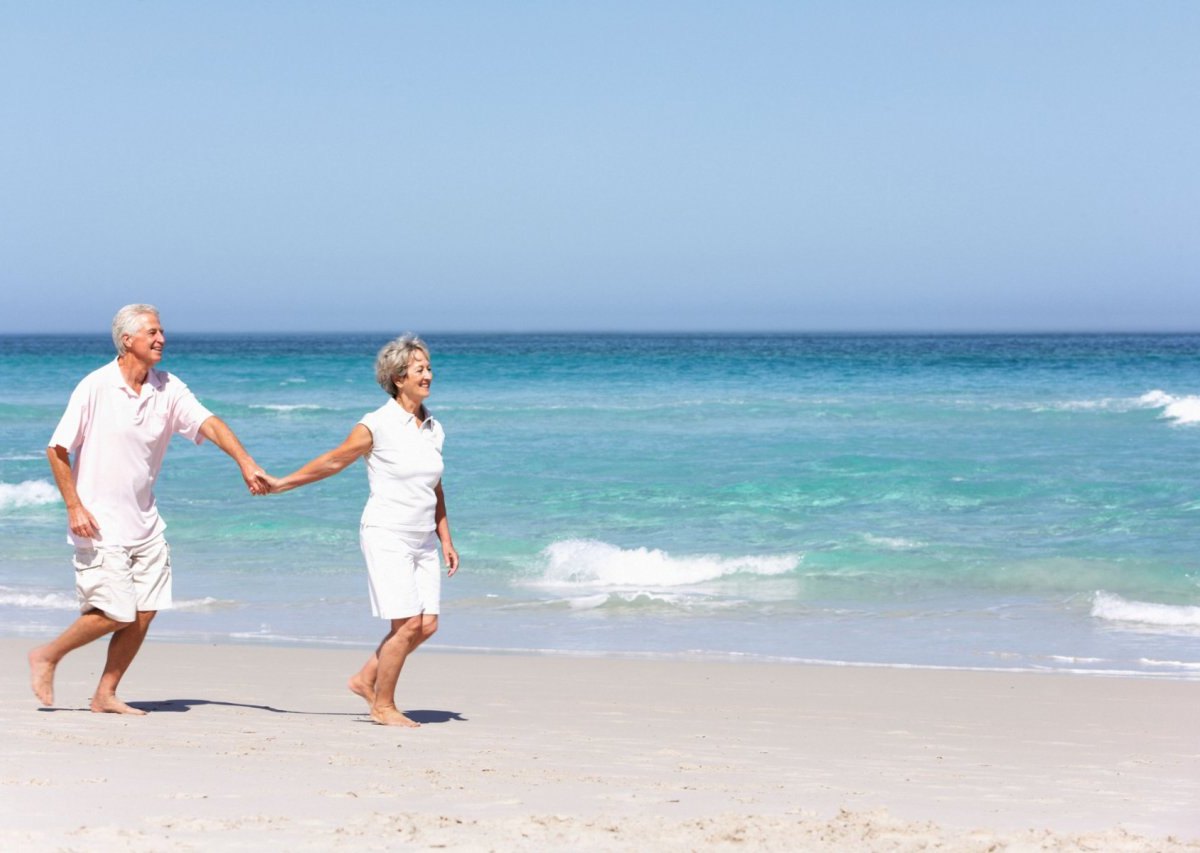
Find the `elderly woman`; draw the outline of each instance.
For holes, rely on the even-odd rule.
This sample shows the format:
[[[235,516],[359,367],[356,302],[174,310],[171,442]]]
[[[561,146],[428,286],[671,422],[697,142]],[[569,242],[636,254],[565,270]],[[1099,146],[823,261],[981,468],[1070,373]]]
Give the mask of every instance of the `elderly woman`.
[[[362,456],[366,460],[370,492],[361,517],[360,544],[366,562],[373,615],[390,621],[390,629],[372,656],[348,682],[349,688],[368,702],[372,719],[378,724],[413,727],[420,725],[397,710],[394,693],[405,659],[437,630],[440,598],[439,540],[450,577],[458,570],[459,558],[451,539],[441,478],[443,471],[443,429],[424,406],[433,379],[428,348],[419,338],[405,335],[382,347],[375,362],[376,379],[392,399],[360,420],[341,445],[317,457],[281,479],[264,474],[260,477],[272,493],[283,492],[336,474]]]

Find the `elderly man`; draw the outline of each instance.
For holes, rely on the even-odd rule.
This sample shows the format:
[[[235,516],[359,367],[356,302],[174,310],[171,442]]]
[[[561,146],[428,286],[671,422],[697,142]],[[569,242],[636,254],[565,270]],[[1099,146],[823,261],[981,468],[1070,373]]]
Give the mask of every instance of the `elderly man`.
[[[44,706],[53,704],[53,677],[58,662],[69,652],[111,633],[106,663],[90,707],[93,712],[145,714],[116,697],[117,686],[139,650],[156,612],[172,605],[170,552],[163,535],[165,524],[157,510],[153,489],[172,434],[179,433],[198,444],[207,438],[235,460],[251,493],[266,493],[256,475],[260,471],[230,428],[201,404],[183,382],[170,373],[155,369],[163,355],[165,338],[156,307],[138,303],[120,309],[111,328],[118,358],[88,375],[75,389],[46,450],[50,466],[67,508],[70,541],[75,547],[75,578],[81,614],[58,638],[29,652],[33,692]]]

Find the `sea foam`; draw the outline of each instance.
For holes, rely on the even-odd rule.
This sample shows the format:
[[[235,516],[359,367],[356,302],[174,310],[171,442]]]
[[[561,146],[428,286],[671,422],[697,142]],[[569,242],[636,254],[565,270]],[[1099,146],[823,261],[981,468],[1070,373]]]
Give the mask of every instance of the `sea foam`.
[[[1091,612],[1093,617],[1113,622],[1124,623],[1132,623],[1166,629],[1179,629],[1200,630],[1200,606],[1175,605],[1127,600],[1117,595],[1098,590],[1094,597]]]
[[[172,609],[204,612],[241,606],[238,601],[207,596],[199,599],[178,599],[173,602]]]
[[[29,480],[16,484],[0,483],[0,510],[34,506],[55,503],[60,501],[60,496],[56,487],[50,482],[43,480]]]
[[[0,606],[21,609],[60,610],[78,610],[77,597],[72,593],[50,592],[45,593],[24,591],[0,585]],[[209,611],[217,609],[239,606],[238,602],[210,597],[199,599],[176,599],[172,605],[173,609],[196,611]],[[70,582],[70,565],[66,563],[64,583]]]
[[[709,555],[689,556],[673,556],[662,550],[645,548],[625,549],[598,540],[572,539],[553,543],[541,553],[547,564],[539,583],[558,586],[617,586],[668,587],[692,585],[738,574],[763,575],[781,575],[794,570],[802,559],[796,555],[768,556],[750,556],[730,558]]]
[[[74,610],[78,607],[76,596],[56,592],[44,593],[27,592],[7,587],[0,587],[0,606],[27,609]],[[67,570],[71,569],[68,564]]]
[[[315,404],[252,404],[249,408],[255,410],[262,410],[283,413],[311,411],[316,411],[325,409],[325,407]]]
[[[1009,408],[1039,412],[1047,411],[1066,412],[1096,411],[1121,413],[1147,409],[1162,409],[1161,418],[1180,424],[1200,424],[1200,396],[1177,396],[1169,394],[1159,388],[1136,397],[1109,397],[1097,399],[1084,399],[1068,400],[1051,403],[1025,403],[1013,405],[997,404],[996,408]]]

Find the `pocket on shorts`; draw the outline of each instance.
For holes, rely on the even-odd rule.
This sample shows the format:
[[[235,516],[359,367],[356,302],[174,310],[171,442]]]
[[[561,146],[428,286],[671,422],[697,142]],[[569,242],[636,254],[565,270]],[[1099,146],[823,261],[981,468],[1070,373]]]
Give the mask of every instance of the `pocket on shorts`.
[[[109,597],[105,591],[111,588],[112,573],[105,567],[104,553],[97,549],[76,550],[73,560],[75,571],[75,587],[81,610],[86,609],[88,605],[107,611],[111,608],[107,604]]]
[[[76,572],[81,573],[100,568],[103,564],[103,554],[97,549],[77,549],[72,559],[73,564]]]

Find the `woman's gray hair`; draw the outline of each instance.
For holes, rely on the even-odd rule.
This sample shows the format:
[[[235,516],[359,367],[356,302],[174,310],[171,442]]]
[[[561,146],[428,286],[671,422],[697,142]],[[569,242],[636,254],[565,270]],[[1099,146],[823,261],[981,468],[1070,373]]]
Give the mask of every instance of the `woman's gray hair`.
[[[125,355],[125,348],[122,338],[126,335],[133,335],[142,329],[142,324],[138,321],[142,315],[150,314],[157,318],[161,317],[158,310],[154,305],[140,303],[123,306],[115,316],[112,322],[112,337],[118,356]]]
[[[421,351],[429,361],[430,355],[427,345],[418,337],[411,334],[405,334],[390,342],[380,349],[375,362],[376,381],[390,397],[395,398],[398,392],[395,382],[395,378],[406,374],[414,353]]]

